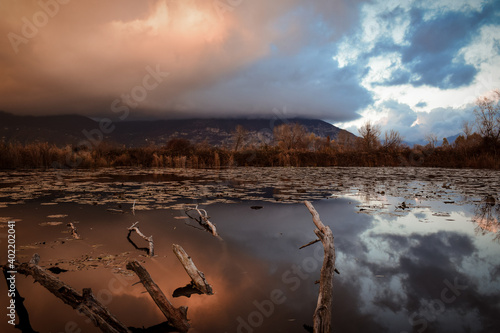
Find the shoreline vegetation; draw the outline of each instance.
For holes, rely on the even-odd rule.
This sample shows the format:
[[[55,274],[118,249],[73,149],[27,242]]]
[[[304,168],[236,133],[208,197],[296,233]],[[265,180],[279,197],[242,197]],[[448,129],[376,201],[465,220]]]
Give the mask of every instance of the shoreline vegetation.
[[[260,136],[257,141],[243,126],[237,125],[231,135],[231,143],[224,146],[211,146],[208,142],[194,143],[184,138],[174,138],[161,145],[134,148],[102,141],[83,141],[77,145],[58,146],[44,142],[26,143],[0,142],[0,169],[39,168],[65,169],[115,167],[215,168],[244,166],[263,167],[397,167],[405,166],[422,167],[500,169],[500,90],[494,90],[492,96],[481,97],[476,101],[475,120],[474,124],[463,122],[463,134],[458,136],[451,145],[445,137],[439,146],[437,135],[431,134],[426,135],[427,145],[415,145],[411,148],[405,144],[399,132],[392,130],[385,132],[381,141],[381,128],[368,122],[358,129],[360,137],[356,137],[343,130],[334,138],[317,136],[298,123],[286,123],[273,128],[272,138]]]
[[[234,148],[224,147],[212,147],[205,143],[195,144],[185,139],[172,139],[163,146],[149,146],[133,148],[104,143],[90,149],[86,146],[74,146],[68,145],[61,147],[47,143],[0,143],[0,169],[89,169],[111,167],[117,167],[215,168],[246,166],[261,167],[430,167],[457,168],[500,169],[499,145],[490,143],[477,133],[467,136],[459,136],[451,146],[446,141],[440,146],[436,146],[435,142],[431,142],[424,146],[416,145],[411,148],[399,142],[367,144],[365,138],[358,138],[351,142],[340,142],[324,138],[319,138],[309,134],[305,136],[306,140],[300,140],[289,144],[282,140],[272,144]]]

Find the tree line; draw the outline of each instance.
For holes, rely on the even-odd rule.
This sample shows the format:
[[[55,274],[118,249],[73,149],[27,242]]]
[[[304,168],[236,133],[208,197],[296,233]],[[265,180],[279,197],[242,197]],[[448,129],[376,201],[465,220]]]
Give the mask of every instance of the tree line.
[[[185,168],[213,168],[243,166],[258,166],[321,167],[336,166],[389,167],[410,166],[464,168],[483,168],[500,169],[500,90],[495,90],[493,96],[479,98],[476,103],[475,123],[463,123],[462,133],[452,144],[444,137],[440,145],[437,137],[431,134],[426,136],[427,144],[410,147],[404,143],[404,139],[398,131],[390,130],[382,134],[379,126],[368,122],[359,128],[359,137],[354,136],[345,131],[341,131],[336,138],[321,137],[307,131],[305,127],[296,123],[281,124],[273,129],[272,137],[257,138],[240,125],[232,133],[231,143],[223,147],[214,147],[206,143],[193,143],[186,139],[171,139],[165,145],[132,148],[104,143],[92,148],[67,145],[62,147],[46,143],[23,144],[0,142],[0,169],[36,168],[88,168],[111,167],[162,167]]]

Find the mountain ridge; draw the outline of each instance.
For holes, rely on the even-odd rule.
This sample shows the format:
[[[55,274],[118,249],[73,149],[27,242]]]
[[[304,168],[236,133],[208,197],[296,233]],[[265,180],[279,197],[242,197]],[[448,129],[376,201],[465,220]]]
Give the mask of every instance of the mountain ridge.
[[[355,135],[322,120],[303,118],[279,118],[273,117],[252,119],[248,118],[201,118],[113,121],[109,121],[105,124],[87,117],[79,115],[31,116],[22,116],[14,115],[4,111],[0,111],[0,141],[9,142],[18,142],[24,144],[34,142],[47,142],[60,146],[69,144],[76,145],[81,144],[86,141],[95,144],[102,141],[132,147],[138,147],[148,145],[162,145],[175,138],[187,139],[194,143],[206,142],[214,146],[222,146],[231,144],[231,139],[236,128],[239,124],[246,130],[251,141],[271,140],[273,128],[278,125],[299,123],[305,127],[307,131],[321,137],[329,137],[333,140],[337,138],[339,133],[344,132],[349,136],[355,137]]]

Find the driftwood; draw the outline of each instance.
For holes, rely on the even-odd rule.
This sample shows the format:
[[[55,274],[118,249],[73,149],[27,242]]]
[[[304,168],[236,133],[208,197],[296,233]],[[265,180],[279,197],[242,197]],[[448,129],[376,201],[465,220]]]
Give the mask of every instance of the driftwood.
[[[83,289],[82,295],[66,284],[45,271],[42,267],[38,266],[39,257],[37,258],[34,257],[31,262],[20,264],[17,268],[17,272],[26,275],[31,275],[35,281],[39,283],[54,295],[59,298],[65,303],[76,309],[91,319],[94,324],[103,332],[112,333],[130,333],[130,330],[113,316],[93,295],[91,289]]]
[[[188,275],[191,277],[193,285],[204,294],[211,295],[213,294],[213,290],[206,280],[203,272],[199,271],[193,262],[191,258],[180,245],[173,244],[173,251],[183,266]]]
[[[214,236],[220,239],[221,239],[216,230],[216,228],[214,224],[209,221],[208,213],[203,209],[199,209],[197,204],[194,208],[185,207],[185,211],[186,215],[190,218],[195,220],[196,221],[204,228]],[[198,213],[199,217],[194,217],[189,214],[189,212],[194,210]]]
[[[80,235],[79,235],[77,230],[73,223],[71,223],[71,222],[66,225],[71,228],[71,233],[74,239],[78,240],[81,239]]]
[[[333,292],[333,278],[335,267],[335,252],[333,235],[331,229],[323,224],[320,219],[319,215],[311,203],[306,200],[304,203],[312,215],[313,222],[317,229],[313,230],[322,243],[324,248],[324,258],[320,276],[320,285],[317,306],[314,313],[313,320],[313,329],[314,333],[331,333],[332,294]]]
[[[158,286],[152,279],[150,275],[145,268],[136,261],[132,261],[127,264],[126,268],[136,273],[142,283],[166,318],[169,324],[180,332],[186,332],[189,330],[190,326],[187,316],[187,307],[175,308],[170,302]]]
[[[130,239],[131,232],[134,231],[141,237],[149,243],[149,249],[148,253],[150,257],[154,256],[154,249],[153,236],[148,237],[143,234],[136,225],[140,222],[136,221],[132,226],[128,228],[129,232],[128,236],[126,237]]]

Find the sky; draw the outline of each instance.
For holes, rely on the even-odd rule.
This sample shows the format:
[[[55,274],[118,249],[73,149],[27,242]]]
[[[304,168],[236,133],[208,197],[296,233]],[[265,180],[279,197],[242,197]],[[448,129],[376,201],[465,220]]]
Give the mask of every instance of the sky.
[[[21,115],[83,114],[92,117],[114,117],[120,120],[179,117],[263,116],[320,118],[357,134],[357,128],[369,120],[384,130],[398,130],[407,141],[416,141],[431,133],[440,138],[460,133],[463,120],[473,120],[474,100],[500,87],[500,2],[493,0],[368,1],[330,0],[148,0],[144,1],[122,0],[99,1],[95,0],[0,0],[0,110]]]

